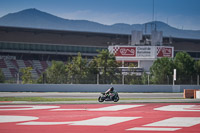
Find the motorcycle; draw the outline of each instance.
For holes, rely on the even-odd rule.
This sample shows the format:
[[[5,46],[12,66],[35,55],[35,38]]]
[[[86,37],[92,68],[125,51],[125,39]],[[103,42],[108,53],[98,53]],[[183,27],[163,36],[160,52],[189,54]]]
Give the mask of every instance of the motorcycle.
[[[117,92],[115,90],[115,92],[107,94],[105,92],[101,93],[101,94],[98,99],[99,102],[110,101],[118,102],[119,100],[119,96]]]

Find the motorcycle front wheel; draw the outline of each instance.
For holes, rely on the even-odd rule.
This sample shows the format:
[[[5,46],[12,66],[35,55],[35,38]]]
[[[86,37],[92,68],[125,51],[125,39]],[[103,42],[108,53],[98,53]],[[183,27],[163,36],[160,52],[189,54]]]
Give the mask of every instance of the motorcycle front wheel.
[[[104,100],[103,101],[101,96],[99,96],[98,100],[99,102],[103,102]]]

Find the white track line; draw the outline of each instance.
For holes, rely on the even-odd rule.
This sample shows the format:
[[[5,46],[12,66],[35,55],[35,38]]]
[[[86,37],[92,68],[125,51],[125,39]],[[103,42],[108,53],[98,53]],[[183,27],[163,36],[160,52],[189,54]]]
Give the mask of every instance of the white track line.
[[[155,126],[170,127],[188,127],[198,124],[200,124],[200,117],[175,117],[171,118],[164,120],[149,124],[143,126]]]
[[[15,122],[28,121],[33,120],[37,120],[38,118],[39,117],[25,116],[19,116],[5,115],[0,115],[0,123]]]
[[[80,125],[87,126],[85,125],[90,126],[108,126],[119,123],[124,122],[131,120],[137,119],[142,117],[97,117],[99,118],[95,118],[87,120],[80,121],[74,122],[71,124],[69,125]]]
[[[61,106],[50,106],[36,105],[2,105],[4,106],[0,106],[0,111],[4,111],[15,110],[32,110],[43,109],[47,109],[58,108]],[[4,109],[5,108],[7,109]]]
[[[115,106],[101,107],[103,108],[89,109],[54,109],[50,111],[75,111],[78,110],[76,111],[80,110],[95,111],[117,111],[131,108],[140,107],[145,105],[113,105]]]
[[[143,106],[145,105],[115,105],[113,106],[106,107],[94,109],[87,109],[90,111],[117,111],[131,108]]]
[[[24,123],[20,123],[16,125],[58,125],[69,124],[73,122],[26,122]]]
[[[99,118],[95,118],[86,120],[77,121],[69,122],[30,122],[20,123],[16,125],[61,125],[65,124],[74,125],[92,126],[108,126],[119,123],[124,122],[131,120],[137,119],[142,117],[97,117]]]
[[[158,128],[144,127],[134,127],[136,128],[126,129],[128,130],[141,131],[175,131],[180,129],[182,128]]]
[[[166,105],[168,106],[158,107],[160,108],[156,108],[153,110],[166,111],[200,111],[200,106],[198,105]]]

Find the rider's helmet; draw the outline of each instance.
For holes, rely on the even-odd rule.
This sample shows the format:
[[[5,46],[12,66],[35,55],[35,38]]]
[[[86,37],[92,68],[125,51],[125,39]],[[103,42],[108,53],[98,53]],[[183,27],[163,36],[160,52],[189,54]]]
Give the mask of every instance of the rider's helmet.
[[[114,91],[114,88],[112,87],[111,86],[110,91]]]

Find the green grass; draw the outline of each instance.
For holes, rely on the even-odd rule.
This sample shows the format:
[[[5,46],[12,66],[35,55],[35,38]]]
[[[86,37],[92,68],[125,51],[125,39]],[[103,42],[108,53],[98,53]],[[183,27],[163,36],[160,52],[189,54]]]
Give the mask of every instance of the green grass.
[[[0,97],[0,101],[25,101],[40,102],[46,102],[61,101],[93,101],[98,99],[93,99],[79,98],[50,98],[36,97]]]
[[[0,97],[0,101],[23,101],[38,102],[48,102],[63,101],[97,101],[97,98],[51,98],[35,97]],[[120,98],[120,100],[146,100],[159,99],[157,100],[162,99],[184,99],[182,98]]]

